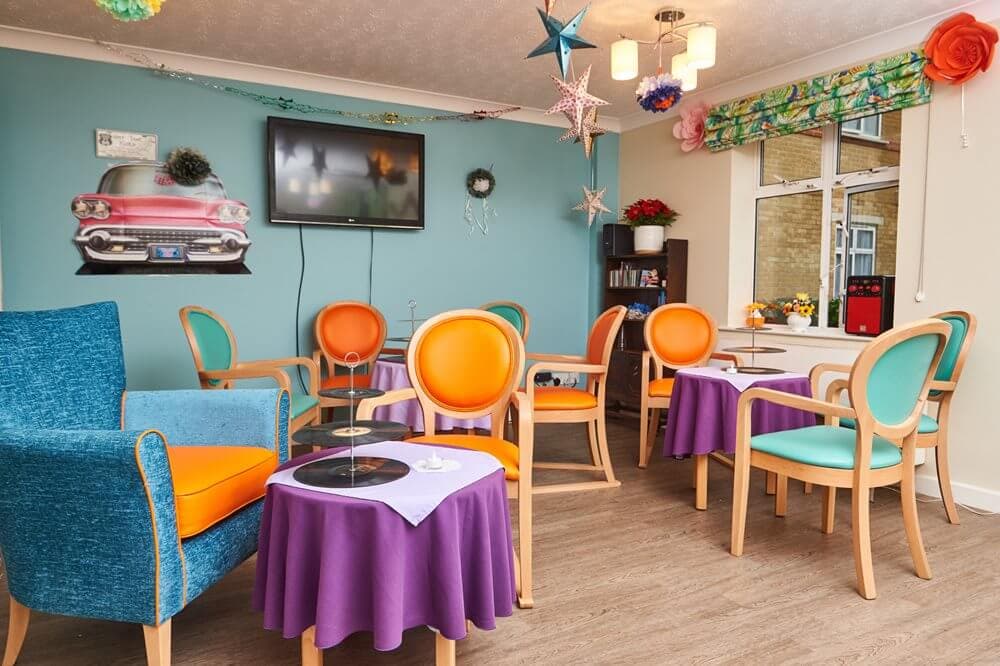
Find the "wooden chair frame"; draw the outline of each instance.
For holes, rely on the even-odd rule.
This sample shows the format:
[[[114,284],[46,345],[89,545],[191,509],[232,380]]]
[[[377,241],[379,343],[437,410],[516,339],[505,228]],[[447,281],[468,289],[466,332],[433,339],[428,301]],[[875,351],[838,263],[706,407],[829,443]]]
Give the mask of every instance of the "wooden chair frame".
[[[538,461],[534,463],[535,468],[592,472],[601,472],[605,480],[535,486],[534,493],[539,494],[584,490],[594,490],[618,487],[622,484],[615,476],[607,442],[605,407],[606,403],[606,379],[613,347],[627,310],[624,306],[613,306],[597,317],[588,334],[588,344],[595,332],[596,325],[607,311],[615,311],[614,319],[605,343],[600,364],[589,363],[587,356],[527,353],[528,360],[536,361],[528,371],[525,383],[528,399],[533,406],[535,399],[535,377],[542,372],[574,372],[587,376],[586,390],[597,398],[597,405],[588,409],[535,410],[533,419],[534,423],[587,423],[591,464]]]
[[[517,310],[523,321],[523,332],[520,333],[523,342],[526,344],[530,330],[530,317],[524,307],[517,302],[501,300],[502,301],[492,301],[479,306],[480,310],[488,311],[490,307],[501,306],[506,306]]]
[[[244,362],[238,362],[238,349],[235,337],[228,323],[215,312],[199,306],[185,306],[179,310],[180,320],[192,354],[201,389],[229,389],[234,387],[236,380],[268,378],[274,380],[278,386],[292,394],[292,382],[285,368],[296,366],[300,366],[306,369],[309,378],[308,385],[310,395],[318,398],[319,380],[319,368],[311,359],[303,357],[294,357]],[[205,369],[197,339],[188,317],[191,312],[201,313],[214,319],[221,325],[227,334],[232,354],[232,368],[225,370],[209,370]],[[305,426],[320,423],[320,406],[318,404],[296,418],[290,417],[289,434]]]
[[[373,365],[378,356],[387,351],[401,351],[383,349],[387,332],[387,325],[384,317],[378,309],[368,303],[355,300],[343,300],[327,304],[315,315],[313,327],[314,337],[317,346],[312,353],[312,359],[319,369],[321,378],[325,363],[327,376],[334,376],[338,367],[347,367],[342,360],[338,360],[330,351],[324,348],[320,328],[321,321],[325,313],[333,309],[349,306],[354,307],[363,307],[373,313],[378,320],[381,333],[379,343],[371,354],[361,357],[355,372],[359,369],[363,369],[365,374],[371,373]],[[321,409],[353,405],[350,399],[331,398],[319,396]]]
[[[977,327],[977,319],[970,312],[954,310],[932,315],[931,319],[943,319],[947,317],[958,317],[965,320],[967,327],[966,334],[956,359],[955,365],[948,380],[934,380],[931,384],[927,402],[936,406],[937,433],[917,433],[916,448],[933,448],[935,452],[935,463],[941,499],[950,524],[961,524],[953,494],[950,473],[948,432],[950,420],[951,403],[973,342]],[[809,374],[814,397],[819,394],[821,378],[823,374],[830,372],[846,374],[850,372],[850,366],[826,363],[815,366]],[[839,401],[841,394],[848,388],[844,380],[836,380],[828,386],[826,401]],[[824,503],[832,513],[835,504],[836,488],[828,488]],[[833,531],[833,514],[827,516],[824,511],[823,531],[829,533]]]
[[[509,323],[497,315],[477,309],[461,309],[440,314],[430,318],[419,327],[410,342],[410,350],[418,350],[425,335],[440,323],[461,318],[476,318],[495,324],[508,338],[517,356],[509,384],[495,402],[477,410],[455,410],[435,400],[425,389],[417,365],[418,352],[407,356],[407,368],[412,387],[388,392],[379,397],[360,401],[357,410],[358,420],[372,419],[376,408],[416,398],[421,406],[425,427],[425,437],[435,435],[436,414],[462,419],[473,419],[488,415],[491,417],[491,435],[503,439],[508,412],[513,412],[518,453],[519,480],[506,480],[508,497],[518,501],[518,548],[515,554],[518,603],[521,608],[533,607],[532,584],[532,485],[533,429],[531,400],[528,394],[517,391],[517,385],[524,371],[525,357],[523,342]]]
[[[644,337],[646,349],[642,355],[639,467],[645,469],[648,465],[659,427],[660,409],[670,409],[670,397],[650,396],[650,382],[664,378],[666,369],[676,370],[684,368],[706,366],[710,360],[727,361],[738,367],[742,365],[741,359],[734,354],[714,351],[717,343],[718,330],[714,318],[701,308],[685,303],[674,303],[658,307],[647,318],[644,325]],[[675,309],[695,311],[707,320],[711,328],[711,337],[702,356],[690,364],[673,364],[664,359],[655,346],[652,336],[652,326],[655,318]],[[695,469],[696,508],[703,510],[707,507],[707,476],[709,455],[694,455]],[[651,362],[653,367],[652,378],[650,374],[650,366]]]
[[[779,497],[789,477],[829,488],[850,488],[852,492],[852,522],[854,558],[859,592],[866,599],[876,598],[871,549],[869,510],[869,489],[900,483],[904,526],[917,577],[930,580],[931,572],[924,548],[918,520],[915,487],[915,466],[916,432],[920,416],[951,329],[947,322],[925,318],[892,330],[874,339],[861,353],[853,365],[846,383],[851,402],[849,406],[762,388],[750,388],[741,395],[738,405],[738,413],[731,534],[731,554],[741,556],[743,552],[751,466],[775,473],[778,478]],[[759,399],[823,415],[827,425],[837,427],[841,418],[854,418],[857,424],[854,460],[854,469],[824,468],[796,462],[751,449],[751,409],[753,401]],[[891,425],[878,422],[868,408],[867,385],[871,370],[886,350],[903,341],[925,334],[940,335],[938,346],[912,412],[901,424]],[[871,469],[872,442],[875,435],[901,443],[903,461],[890,467]],[[824,517],[832,513],[829,493],[824,496]],[[776,515],[784,515],[783,502],[776,502]]]

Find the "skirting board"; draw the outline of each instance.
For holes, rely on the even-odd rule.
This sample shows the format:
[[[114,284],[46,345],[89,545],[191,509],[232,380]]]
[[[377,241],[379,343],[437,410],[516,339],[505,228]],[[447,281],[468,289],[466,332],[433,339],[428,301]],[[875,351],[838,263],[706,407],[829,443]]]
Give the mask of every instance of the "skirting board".
[[[952,491],[956,502],[978,509],[991,512],[1000,512],[1000,491],[985,488],[969,484],[952,482]],[[916,489],[918,493],[933,497],[940,497],[940,492],[937,477],[933,475],[916,475]],[[963,510],[959,506],[959,513]]]

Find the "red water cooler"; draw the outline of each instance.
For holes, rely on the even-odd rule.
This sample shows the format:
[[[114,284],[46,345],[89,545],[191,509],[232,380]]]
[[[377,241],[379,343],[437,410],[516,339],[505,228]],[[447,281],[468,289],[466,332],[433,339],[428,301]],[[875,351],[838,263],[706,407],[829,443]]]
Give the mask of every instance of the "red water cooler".
[[[845,333],[874,337],[892,328],[895,280],[894,276],[851,276],[847,278],[845,304]]]

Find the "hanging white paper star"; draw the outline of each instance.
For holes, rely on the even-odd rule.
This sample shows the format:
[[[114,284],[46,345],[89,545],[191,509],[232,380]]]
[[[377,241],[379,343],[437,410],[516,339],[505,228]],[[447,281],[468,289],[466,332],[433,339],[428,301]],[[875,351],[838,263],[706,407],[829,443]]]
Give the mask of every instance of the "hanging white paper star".
[[[587,90],[592,66],[588,66],[585,72],[579,78],[572,82],[565,82],[554,76],[550,76],[556,84],[561,96],[559,100],[549,109],[544,113],[549,114],[564,112],[570,120],[572,126],[576,129],[578,136],[583,134],[583,122],[586,112],[593,107],[608,105],[610,103],[591,94]]]
[[[597,118],[598,113],[597,108],[591,108],[584,115],[582,126],[582,132],[578,133],[576,127],[572,126],[559,138],[560,142],[572,139],[577,143],[582,143],[584,148],[585,155],[589,159],[591,156],[594,138],[606,133],[606,129],[598,125]],[[572,122],[572,118],[570,114],[566,114],[567,118]]]
[[[571,210],[587,213],[589,228],[593,223],[595,218],[604,212],[610,213],[611,211],[604,205],[602,200],[607,191],[606,187],[599,190],[591,190],[584,186],[582,188],[584,195],[584,199]]]

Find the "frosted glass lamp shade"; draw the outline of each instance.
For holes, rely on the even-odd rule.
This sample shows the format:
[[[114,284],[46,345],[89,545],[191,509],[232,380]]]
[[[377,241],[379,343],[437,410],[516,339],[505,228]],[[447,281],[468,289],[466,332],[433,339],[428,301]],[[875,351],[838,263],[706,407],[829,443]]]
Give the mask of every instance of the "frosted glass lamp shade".
[[[698,70],[690,66],[687,53],[683,52],[673,56],[671,60],[671,75],[675,78],[681,81],[681,91],[686,92],[693,90],[697,87],[697,78]]]
[[[696,69],[706,69],[714,66],[716,58],[717,29],[710,25],[700,25],[690,29],[687,36],[688,42],[687,46],[688,62],[690,66]]]
[[[638,42],[628,39],[621,39],[611,44],[611,75],[614,80],[630,80],[638,77]]]

